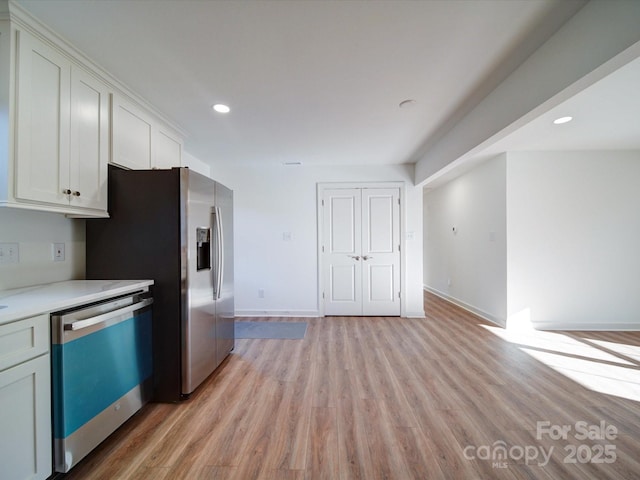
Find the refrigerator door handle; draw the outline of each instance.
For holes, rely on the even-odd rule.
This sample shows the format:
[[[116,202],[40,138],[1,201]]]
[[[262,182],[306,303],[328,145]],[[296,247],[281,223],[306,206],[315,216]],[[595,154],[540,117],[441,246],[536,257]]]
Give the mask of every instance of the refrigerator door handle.
[[[214,243],[215,253],[214,251],[215,259],[214,286],[214,297],[216,300],[220,299],[224,267],[224,258],[223,251],[224,253],[223,238],[223,228],[220,207],[213,207],[215,239]]]

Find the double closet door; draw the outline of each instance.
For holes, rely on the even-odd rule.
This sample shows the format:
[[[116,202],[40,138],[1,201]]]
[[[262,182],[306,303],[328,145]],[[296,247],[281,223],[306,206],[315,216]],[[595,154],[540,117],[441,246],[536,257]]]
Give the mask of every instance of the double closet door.
[[[400,316],[400,188],[330,188],[322,190],[322,244],[321,248],[324,310],[325,315],[374,316]]]

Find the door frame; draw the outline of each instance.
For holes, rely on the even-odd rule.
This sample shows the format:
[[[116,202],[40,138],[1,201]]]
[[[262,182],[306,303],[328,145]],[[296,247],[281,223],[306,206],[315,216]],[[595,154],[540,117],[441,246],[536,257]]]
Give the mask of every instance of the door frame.
[[[325,190],[332,189],[371,188],[399,188],[400,210],[400,230],[399,234],[400,244],[400,317],[406,317],[406,306],[404,301],[406,292],[406,284],[404,276],[406,271],[405,220],[405,182],[401,181],[390,181],[388,182],[321,182],[317,183],[317,209],[316,213],[317,221],[317,301],[319,316],[325,317],[325,307],[323,295],[324,276],[323,275],[322,254],[324,230],[322,210],[323,206],[322,203]]]

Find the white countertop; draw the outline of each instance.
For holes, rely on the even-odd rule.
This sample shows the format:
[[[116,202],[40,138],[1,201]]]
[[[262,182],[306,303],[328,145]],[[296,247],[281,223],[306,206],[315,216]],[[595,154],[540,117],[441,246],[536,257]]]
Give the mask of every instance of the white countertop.
[[[111,297],[126,294],[138,290],[145,290],[154,283],[153,280],[73,280],[0,291],[0,325],[6,323],[44,313],[52,312],[106,299]]]

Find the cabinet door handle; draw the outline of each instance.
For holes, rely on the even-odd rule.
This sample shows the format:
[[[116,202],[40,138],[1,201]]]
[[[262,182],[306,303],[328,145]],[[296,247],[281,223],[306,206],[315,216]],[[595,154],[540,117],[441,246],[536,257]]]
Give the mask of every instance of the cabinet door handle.
[[[62,193],[66,195],[70,195],[72,193],[70,189],[64,189],[63,188]]]
[[[75,191],[71,194],[74,196],[78,197],[80,196],[80,192],[79,191]]]

